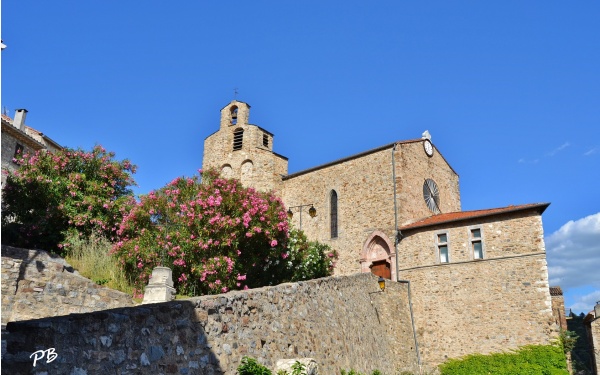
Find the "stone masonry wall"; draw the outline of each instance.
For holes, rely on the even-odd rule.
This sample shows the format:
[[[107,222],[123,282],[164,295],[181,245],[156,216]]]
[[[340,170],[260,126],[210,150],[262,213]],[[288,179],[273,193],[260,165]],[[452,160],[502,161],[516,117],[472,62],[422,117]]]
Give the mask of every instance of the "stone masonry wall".
[[[220,171],[224,177],[239,179],[244,186],[254,188],[261,191],[280,190],[282,185],[281,176],[287,174],[287,159],[273,152],[273,135],[258,126],[249,124],[249,106],[242,102],[232,101],[229,105],[222,109],[220,129],[206,138],[204,143],[203,168],[215,168]],[[238,129],[243,129],[242,147],[238,150],[233,151],[234,131]],[[238,119],[236,124],[232,124],[230,109],[233,105],[238,107]],[[263,136],[267,136],[267,146],[263,144]]]
[[[13,172],[17,170],[18,166],[12,162],[15,152],[17,144],[18,143],[24,146],[23,153],[27,153],[31,154],[35,152],[35,149],[33,149],[26,143],[22,141],[19,141],[7,132],[2,131],[1,138],[1,160],[2,170]],[[6,176],[4,171],[1,176],[1,181],[3,187],[6,181]]]
[[[442,213],[461,211],[461,202],[459,186],[459,177],[435,147],[433,157],[427,157],[424,151],[423,140],[414,142],[400,142],[397,147],[396,176],[397,205],[399,220],[399,225],[427,217],[433,214],[428,208],[423,197],[423,185],[426,179],[433,179],[438,187],[439,191],[439,208]]]
[[[2,355],[2,370],[15,374],[154,374],[234,374],[242,356],[251,356],[273,369],[277,359],[307,357],[315,358],[323,375],[336,374],[341,369],[353,369],[370,373],[374,368],[390,374],[400,369],[413,369],[416,355],[408,307],[406,284],[388,282],[385,292],[380,292],[374,275],[367,273],[343,277],[333,277],[211,296],[83,314],[9,323]],[[54,361],[39,360],[34,370],[32,352],[51,349],[58,355]]]
[[[590,322],[590,330],[592,345],[594,365],[594,370],[596,371],[596,375],[600,373],[600,317],[596,316],[596,318]]]
[[[432,178],[437,182],[440,192],[442,212],[460,211],[460,196],[458,186],[458,177],[437,150],[431,158],[425,155],[422,140],[399,142],[394,153],[394,163],[392,163],[392,145],[348,160],[284,179],[283,201],[287,207],[314,203],[318,215],[312,219],[308,214],[308,207],[304,208],[302,215],[302,229],[310,239],[326,243],[339,252],[339,259],[336,266],[335,274],[348,274],[361,271],[360,258],[367,240],[375,231],[382,233],[391,245],[390,258],[395,256],[393,247],[395,234],[393,164],[396,169],[396,194],[399,225],[404,223],[432,215],[423,199],[423,184],[426,178]],[[338,198],[338,238],[331,238],[330,225],[330,195],[332,190],[336,191]],[[292,222],[296,227],[300,227],[300,214],[296,208]]]
[[[559,327],[564,330],[568,330],[567,323],[567,318],[565,314],[565,310],[564,299],[563,295],[551,295],[552,310],[553,312],[554,320]]]
[[[58,256],[53,256],[42,250],[26,250],[3,245],[1,262],[2,326],[11,321],[33,319],[52,316],[88,312],[134,305],[131,296],[121,292],[102,287],[74,272],[71,266]]]
[[[301,228],[311,240],[316,240],[329,245],[340,253],[335,270],[335,274],[349,274],[360,272],[361,267],[359,261],[363,245],[370,233],[377,229],[393,240],[394,232],[394,214],[391,147],[364,156],[284,180],[284,189],[282,198],[286,207],[313,204],[317,212],[316,217],[311,218],[308,213],[309,206],[303,208]],[[330,223],[330,195],[332,190],[336,191],[338,199],[338,238],[331,238]],[[300,211],[293,209],[294,216],[291,221],[296,228],[300,228]]]
[[[411,281],[414,311],[418,338],[423,362],[431,367],[449,359],[476,352],[483,353],[498,352],[530,344],[548,344],[559,330],[552,313],[547,268],[541,226],[541,218],[538,214],[522,213],[507,217],[491,219],[478,223],[463,222],[428,228],[418,233],[408,234],[399,245],[400,277]],[[474,259],[470,250],[470,228],[480,228],[484,247],[484,259]],[[439,232],[448,233],[449,263],[440,263],[437,254],[436,237]]]

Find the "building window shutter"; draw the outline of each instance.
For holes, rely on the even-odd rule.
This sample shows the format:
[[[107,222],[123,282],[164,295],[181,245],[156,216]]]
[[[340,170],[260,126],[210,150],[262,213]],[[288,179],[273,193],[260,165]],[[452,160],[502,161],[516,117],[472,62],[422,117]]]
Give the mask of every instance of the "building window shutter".
[[[240,128],[234,131],[233,150],[233,151],[240,150],[242,149],[243,139],[243,134],[244,130]]]

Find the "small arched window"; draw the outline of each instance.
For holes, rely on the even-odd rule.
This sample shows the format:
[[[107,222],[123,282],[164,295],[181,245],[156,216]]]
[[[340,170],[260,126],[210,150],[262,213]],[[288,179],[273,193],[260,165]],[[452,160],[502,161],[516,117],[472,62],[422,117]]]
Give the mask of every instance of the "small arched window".
[[[238,107],[237,106],[233,106],[230,108],[231,114],[231,124],[233,125],[237,124],[238,111]]]
[[[330,224],[331,238],[338,238],[338,197],[336,192],[332,189],[330,196]]]
[[[243,140],[243,134],[244,130],[240,128],[239,128],[234,131],[233,149],[234,151],[243,149],[242,148]]]

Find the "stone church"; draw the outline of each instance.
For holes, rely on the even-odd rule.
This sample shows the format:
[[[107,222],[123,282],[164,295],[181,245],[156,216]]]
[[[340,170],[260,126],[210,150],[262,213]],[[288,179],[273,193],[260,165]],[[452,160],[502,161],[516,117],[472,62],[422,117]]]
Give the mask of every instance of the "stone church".
[[[430,363],[441,363],[446,359],[466,354],[495,352],[530,344],[547,344],[555,337],[558,327],[553,314],[549,285],[541,214],[550,204],[538,203],[462,212],[458,174],[431,141],[427,132],[419,139],[398,141],[348,157],[289,174],[287,158],[273,151],[274,134],[249,122],[250,105],[234,100],[221,110],[219,129],[204,140],[203,168],[216,167],[224,176],[239,179],[244,185],[264,191],[273,190],[283,199],[294,226],[303,230],[310,239],[326,243],[339,252],[339,258],[335,270],[336,275],[371,272],[390,280],[409,283],[420,355]]]

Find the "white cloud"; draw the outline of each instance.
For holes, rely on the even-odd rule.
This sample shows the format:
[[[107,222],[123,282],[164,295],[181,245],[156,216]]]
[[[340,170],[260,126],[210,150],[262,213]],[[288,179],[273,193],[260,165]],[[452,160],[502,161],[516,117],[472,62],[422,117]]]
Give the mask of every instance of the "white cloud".
[[[584,296],[578,296],[574,306],[584,311],[589,310],[596,300],[600,300],[600,212],[581,219],[567,222],[557,231],[546,237],[545,241],[547,253],[549,280],[550,286],[559,285],[567,295],[571,289],[588,286],[598,290]]]
[[[571,146],[570,142],[566,142],[564,143],[553,150],[545,154],[546,157],[552,157],[554,156],[568,147]],[[520,158],[517,163],[524,164],[534,164],[538,163],[540,159],[538,158],[529,160],[524,158]],[[588,156],[596,152],[596,149],[591,149],[583,155]]]
[[[593,148],[583,154],[585,156],[590,156],[597,153],[598,152],[598,148]]]
[[[576,301],[572,305],[566,307],[570,307],[573,312],[577,314],[581,312],[587,313],[592,310],[597,301],[600,301],[600,290],[597,290],[582,296],[577,296],[574,300]]]
[[[522,158],[518,160],[518,163],[523,164],[535,164],[539,162],[539,159],[525,160],[527,159]]]
[[[553,156],[559,152],[570,146],[570,144],[569,142],[565,142],[560,146],[556,148],[546,155],[550,156]]]

